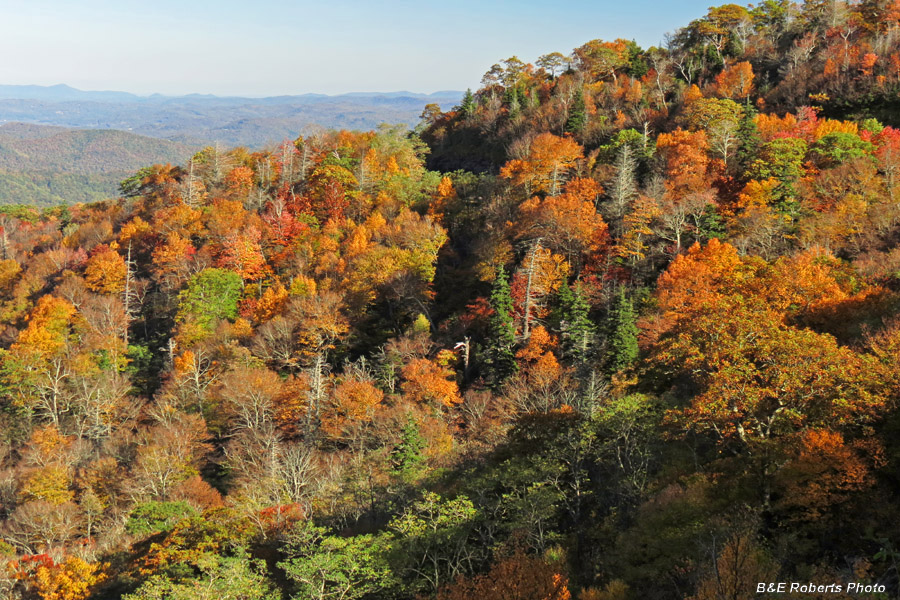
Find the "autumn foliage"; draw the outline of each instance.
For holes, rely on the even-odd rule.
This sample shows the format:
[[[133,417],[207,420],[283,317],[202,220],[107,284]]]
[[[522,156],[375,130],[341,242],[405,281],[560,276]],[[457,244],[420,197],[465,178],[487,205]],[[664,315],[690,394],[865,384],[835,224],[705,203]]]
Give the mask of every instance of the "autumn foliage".
[[[318,131],[265,148],[206,147],[178,165],[149,166],[122,183],[126,199],[48,208],[0,206],[0,594],[15,599],[214,598],[634,600],[750,598],[760,581],[861,581],[897,593],[898,399],[900,395],[900,203],[900,127],[894,110],[900,85],[900,4],[860,1],[715,6],[673,34],[664,49],[599,39],[527,62],[515,56],[497,62],[455,108],[428,105],[416,130],[385,126],[372,132]]]

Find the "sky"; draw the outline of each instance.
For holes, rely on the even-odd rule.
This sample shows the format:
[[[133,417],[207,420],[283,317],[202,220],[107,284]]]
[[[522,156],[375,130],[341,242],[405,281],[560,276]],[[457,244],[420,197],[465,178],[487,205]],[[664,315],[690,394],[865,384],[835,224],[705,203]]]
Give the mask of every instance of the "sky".
[[[565,53],[591,39],[633,39],[645,47],[662,44],[665,34],[704,14],[713,0],[517,0],[452,0],[438,3],[430,0],[179,0],[0,0],[0,84],[68,85],[85,90],[116,90],[142,94],[161,93],[171,95],[206,93],[219,95],[268,96],[285,94],[408,91],[427,93],[442,90],[477,89],[482,75],[495,63],[514,54],[528,63],[553,50]]]

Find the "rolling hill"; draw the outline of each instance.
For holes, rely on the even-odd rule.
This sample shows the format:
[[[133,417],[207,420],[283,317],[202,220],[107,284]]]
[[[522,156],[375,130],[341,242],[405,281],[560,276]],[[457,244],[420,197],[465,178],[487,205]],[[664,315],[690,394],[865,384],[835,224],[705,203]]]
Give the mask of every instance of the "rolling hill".
[[[0,126],[0,204],[31,204],[44,206],[101,200],[116,195],[119,182],[141,167],[154,163],[183,162],[198,147],[123,131],[79,129],[20,123],[8,123]]]

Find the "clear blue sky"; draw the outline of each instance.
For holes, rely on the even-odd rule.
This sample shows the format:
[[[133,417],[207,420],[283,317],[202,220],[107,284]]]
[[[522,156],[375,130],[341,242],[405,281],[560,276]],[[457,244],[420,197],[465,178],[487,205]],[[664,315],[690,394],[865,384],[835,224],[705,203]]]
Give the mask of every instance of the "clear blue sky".
[[[552,50],[566,53],[590,39],[634,39],[644,47],[661,43],[666,33],[705,13],[712,0],[626,0],[522,1],[460,0],[444,2],[400,0],[293,0],[142,0],[0,0],[0,84],[66,84],[86,90],[115,89],[141,94],[157,92],[168,94],[203,93],[261,96],[282,94],[409,90],[419,92],[477,87],[482,74],[495,62],[515,54],[529,63]]]

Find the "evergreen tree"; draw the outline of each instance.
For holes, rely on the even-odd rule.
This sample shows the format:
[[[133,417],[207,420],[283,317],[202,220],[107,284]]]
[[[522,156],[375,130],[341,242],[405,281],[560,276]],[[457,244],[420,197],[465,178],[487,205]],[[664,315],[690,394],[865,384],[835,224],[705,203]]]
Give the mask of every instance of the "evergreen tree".
[[[627,42],[628,54],[628,65],[625,69],[629,76],[635,79],[639,79],[646,75],[650,70],[650,66],[644,58],[644,52],[640,46],[633,40]]]
[[[492,290],[490,298],[490,304],[493,312],[490,318],[488,335],[483,359],[485,378],[492,387],[497,387],[517,370],[514,348],[515,344],[515,327],[513,317],[513,303],[508,280],[505,270],[501,265],[498,271]]]
[[[560,287],[558,298],[559,302],[559,323],[560,341],[563,357],[575,364],[582,365],[586,363],[592,350],[597,330],[588,315],[589,307],[579,284],[572,287],[565,285]]]
[[[532,86],[527,89],[524,93],[524,99],[526,103],[529,108],[538,108],[540,105],[540,97],[536,87]]]
[[[462,102],[459,108],[460,111],[464,117],[471,117],[476,112],[476,104],[474,96],[470,89],[467,89],[463,97]]]
[[[423,453],[426,443],[411,412],[407,417],[407,422],[402,431],[400,442],[396,445],[391,454],[392,472],[407,481],[414,480],[423,469],[425,460]]]
[[[518,86],[513,86],[508,89],[506,93],[506,99],[510,117],[515,117],[520,113],[521,107],[521,101]]]
[[[726,230],[723,218],[719,214],[715,205],[710,204],[705,207],[698,224],[698,236],[706,239],[715,238],[724,239],[726,236]]]
[[[627,368],[638,358],[638,329],[636,323],[637,317],[632,301],[627,295],[623,287],[619,292],[609,316],[609,328],[607,358],[607,368],[609,373],[613,374]]]
[[[760,148],[761,141],[756,124],[756,117],[759,113],[753,106],[748,103],[744,108],[739,124],[737,135],[738,139],[738,146],[736,154],[737,164],[741,171],[747,170],[757,156]]]
[[[585,102],[582,88],[578,87],[575,92],[573,101],[565,127],[565,131],[569,133],[578,133],[582,131],[587,124],[587,115]]]

